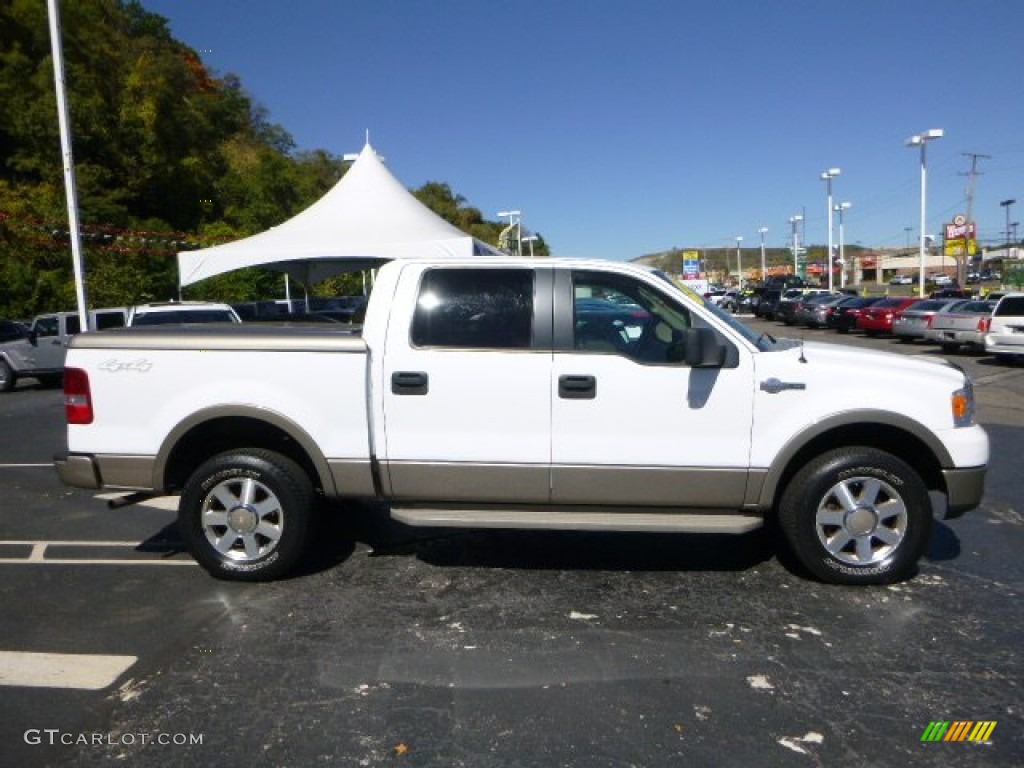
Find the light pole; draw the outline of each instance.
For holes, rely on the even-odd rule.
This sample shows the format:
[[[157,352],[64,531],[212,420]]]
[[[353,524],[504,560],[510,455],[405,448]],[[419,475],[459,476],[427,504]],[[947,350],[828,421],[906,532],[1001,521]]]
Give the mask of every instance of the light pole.
[[[760,227],[758,231],[760,235],[761,265],[761,274],[762,284],[766,281],[767,277],[766,268],[765,234],[769,230],[765,227]]]
[[[845,201],[834,206],[834,210],[839,214],[839,259],[841,280],[840,283],[841,288],[845,288],[846,284],[846,272],[844,246],[844,211],[852,207],[852,203]]]
[[[921,178],[920,207],[919,252],[919,283],[918,288],[920,297],[924,299],[925,291],[925,241],[926,219],[926,184],[927,180],[926,163],[926,142],[944,137],[944,129],[931,129],[909,137],[905,142],[905,146],[911,147],[920,146],[920,174]]]
[[[799,276],[799,232],[798,225],[803,219],[803,215],[795,215],[789,219],[792,230],[793,253],[794,263],[794,277]]]
[[[741,257],[741,249],[740,245],[743,239],[743,236],[736,236],[737,271],[738,287],[741,290],[743,286],[743,281]]]
[[[1012,204],[1013,206],[1017,200],[1013,199],[1008,199],[1000,202],[1000,206],[1004,208],[1005,211],[1006,225],[1005,233],[1006,237],[1006,257],[1008,258],[1010,253],[1011,231],[1011,226],[1010,221]]]
[[[508,211],[499,211],[497,215],[501,218],[505,217],[509,218],[509,227],[515,223],[517,235],[517,251],[516,255],[522,256],[522,237],[521,214],[521,210],[510,210]]]
[[[821,179],[826,181],[827,189],[827,210],[828,232],[828,291],[833,291],[833,215],[832,180],[840,175],[842,169],[838,168],[831,168],[821,173]]]
[[[534,258],[534,243],[539,239],[537,235],[529,235],[522,238],[522,242],[527,242],[529,245],[529,254],[530,258]]]

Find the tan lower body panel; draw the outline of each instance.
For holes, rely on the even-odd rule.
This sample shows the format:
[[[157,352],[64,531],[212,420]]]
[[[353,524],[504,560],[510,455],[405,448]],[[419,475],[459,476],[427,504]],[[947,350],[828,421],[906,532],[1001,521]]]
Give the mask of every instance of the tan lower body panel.
[[[746,469],[723,469],[594,465],[586,466],[503,465],[497,464],[390,462],[382,465],[382,476],[385,495],[400,500],[532,504],[585,505],[651,507],[655,506],[724,509],[738,509],[756,505],[748,502],[748,480],[751,473]]]
[[[396,506],[391,508],[391,517],[406,524],[429,527],[449,527],[572,530],[741,534],[760,528],[763,524],[763,517],[756,515],[726,514],[714,510],[672,509],[645,510],[574,507],[514,508],[458,506],[454,508]]]

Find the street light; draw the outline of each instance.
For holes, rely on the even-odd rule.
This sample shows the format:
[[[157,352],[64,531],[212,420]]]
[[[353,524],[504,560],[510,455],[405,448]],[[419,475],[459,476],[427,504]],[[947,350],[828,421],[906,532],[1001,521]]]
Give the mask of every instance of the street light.
[[[536,235],[530,235],[522,237],[522,242],[527,242],[529,245],[529,254],[530,258],[534,258],[534,242],[538,241],[539,237]]]
[[[1006,227],[1005,231],[1006,237],[1006,257],[1009,257],[1009,248],[1011,240],[1011,223],[1010,225],[1011,209],[1012,205],[1016,203],[1016,199],[1008,199],[1000,202],[1000,206],[1004,208],[1006,220]]]
[[[795,215],[789,219],[792,230],[792,234],[794,266],[794,276],[799,276],[799,234],[798,225],[803,219],[803,215]]]
[[[760,227],[758,231],[760,235],[761,265],[762,284],[766,281],[767,277],[766,270],[765,234],[769,230],[765,227]]]
[[[842,169],[838,168],[831,168],[821,173],[821,179],[826,181],[827,189],[827,210],[828,232],[828,291],[833,291],[833,217],[832,180],[840,175]]]
[[[911,147],[920,146],[920,152],[921,179],[920,208],[919,251],[919,296],[924,299],[925,291],[925,241],[926,219],[926,183],[927,179],[926,164],[926,150],[927,142],[944,136],[944,129],[930,129],[924,132],[909,137],[905,142],[905,146]]]
[[[509,227],[515,223],[517,235],[517,251],[516,255],[522,256],[522,237],[521,214],[521,210],[510,210],[508,211],[498,211],[498,218],[509,218]]]
[[[839,214],[839,262],[841,270],[841,279],[840,283],[842,289],[846,287],[846,272],[844,246],[844,211],[852,207],[852,203],[845,201],[834,206],[834,211]]]
[[[742,289],[743,283],[741,256],[741,250],[740,245],[743,239],[743,236],[736,236],[737,271],[738,288]]]

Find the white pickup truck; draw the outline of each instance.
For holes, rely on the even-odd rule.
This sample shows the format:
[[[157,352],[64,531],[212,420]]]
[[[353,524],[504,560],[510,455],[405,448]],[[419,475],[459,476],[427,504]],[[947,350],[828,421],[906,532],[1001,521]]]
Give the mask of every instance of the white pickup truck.
[[[975,423],[972,383],[959,368],[946,363],[759,335],[658,272],[615,261],[493,259],[482,261],[397,261],[380,269],[361,333],[335,327],[155,327],[82,334],[71,344],[64,378],[69,450],[54,459],[61,479],[73,487],[135,490],[128,500],[180,493],[179,526],[196,560],[216,577],[244,580],[275,579],[299,563],[322,501],[374,496],[387,502],[394,518],[412,525],[741,534],[773,522],[807,572],[824,581],[852,584],[886,583],[909,577],[928,543],[934,514],[952,518],[979,505],[989,450],[987,434]]]

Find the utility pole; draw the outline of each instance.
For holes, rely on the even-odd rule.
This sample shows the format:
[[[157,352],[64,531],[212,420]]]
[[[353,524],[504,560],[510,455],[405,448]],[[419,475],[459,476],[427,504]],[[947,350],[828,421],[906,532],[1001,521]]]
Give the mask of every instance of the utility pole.
[[[965,174],[968,178],[966,219],[967,223],[967,231],[965,235],[962,259],[957,259],[957,282],[961,285],[965,285],[966,267],[969,256],[969,245],[972,229],[976,235],[977,230],[973,218],[973,206],[976,178],[981,173],[977,169],[979,159],[991,159],[990,155],[978,153],[961,153],[966,157],[971,158],[971,170]]]

